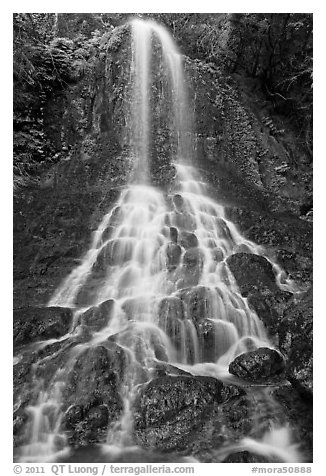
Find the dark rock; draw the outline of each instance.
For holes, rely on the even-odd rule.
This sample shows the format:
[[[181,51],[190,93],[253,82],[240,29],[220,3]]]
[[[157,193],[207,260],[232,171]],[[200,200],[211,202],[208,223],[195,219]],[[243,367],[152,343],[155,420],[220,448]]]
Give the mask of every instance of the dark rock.
[[[14,329],[13,331],[14,345],[18,346],[31,343],[36,341],[59,338],[60,337],[68,332],[72,323],[72,311],[70,308],[58,307],[51,307],[37,308],[32,307],[28,308],[22,308],[14,310]]]
[[[241,452],[232,453],[227,456],[222,462],[223,463],[267,463],[270,461],[269,460],[260,455],[256,455],[247,451],[239,451]]]
[[[181,376],[175,377],[169,376],[155,379],[141,389],[135,401],[135,431],[136,441],[144,447],[162,449],[176,449],[181,450],[187,448],[189,442],[196,438],[206,421],[207,411],[211,404],[222,404],[242,395],[243,391],[234,386],[225,384],[211,377],[191,377]]]
[[[109,420],[109,413],[107,405],[100,405],[98,406],[92,407],[88,410],[87,408],[76,406],[70,407],[67,411],[64,417],[64,423],[69,435],[68,440],[72,447],[82,447],[98,443],[105,440],[107,433],[107,428]]]
[[[193,233],[185,231],[182,231],[179,236],[179,242],[182,247],[186,249],[192,248],[196,248],[198,245],[198,241],[197,236]]]
[[[305,283],[312,281],[313,261],[312,256],[305,256],[302,252],[300,253],[293,251],[283,249],[279,249],[277,253],[277,261],[288,274],[290,274],[293,279]]]
[[[277,288],[275,277],[271,263],[267,259],[262,256],[253,254],[243,253],[237,253],[228,257],[226,261],[231,271],[235,278],[241,293],[243,296],[247,296],[249,292],[260,291],[267,288],[273,291]]]
[[[274,414],[275,412],[276,408],[279,414],[279,421],[283,424],[286,420],[290,424],[293,430],[292,432],[293,442],[298,444],[301,454],[303,455],[306,462],[312,462],[313,458],[313,406],[311,398],[307,399],[305,394],[300,387],[294,387],[290,383],[277,387],[271,387],[271,396],[276,404],[274,408]]]
[[[278,331],[280,348],[287,357],[286,375],[289,380],[305,397],[312,398],[313,382],[313,298],[312,289],[310,291],[297,300],[297,302],[293,303],[286,309],[280,322]]]
[[[265,326],[273,335],[277,334],[279,323],[282,318],[285,309],[294,296],[290,293],[276,289],[273,291],[267,288],[260,291],[253,291],[248,294],[248,304],[256,313]]]
[[[98,331],[107,326],[111,319],[113,314],[114,304],[114,300],[110,299],[101,303],[97,306],[92,307],[82,314],[80,318],[82,324],[90,327],[93,331]]]
[[[177,244],[173,242],[169,242],[166,247],[167,265],[168,270],[173,270],[178,266],[181,257],[182,251],[181,247]]]
[[[110,396],[108,390],[112,390],[117,391],[123,378],[127,361],[127,357],[123,349],[115,343],[110,342],[105,345],[99,345],[95,347],[90,347],[85,350],[78,356],[73,368],[69,375],[67,384],[65,390],[65,401],[81,405],[89,404],[90,402],[102,400],[104,404]]]
[[[279,377],[283,374],[285,367],[285,362],[283,356],[275,350],[268,348],[262,347],[255,350],[244,353],[235,358],[229,365],[229,372],[237,377],[254,382],[261,382],[270,378]]]
[[[178,239],[178,232],[177,228],[173,227],[171,227],[169,228],[170,234],[170,238],[172,242],[177,243]]]
[[[88,348],[78,356],[73,368],[69,374],[67,384],[64,390],[64,405],[67,409],[62,425],[69,430],[69,440],[71,445],[78,446],[99,442],[105,440],[108,424],[118,419],[123,409],[123,403],[119,392],[120,384],[123,378],[126,366],[127,358],[122,348],[110,341],[106,344]]]

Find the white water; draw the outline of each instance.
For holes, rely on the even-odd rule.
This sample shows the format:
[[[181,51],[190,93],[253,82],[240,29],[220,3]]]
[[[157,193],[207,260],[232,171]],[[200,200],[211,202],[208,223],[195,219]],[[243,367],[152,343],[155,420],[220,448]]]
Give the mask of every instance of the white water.
[[[132,447],[132,402],[138,385],[151,377],[158,362],[167,362],[196,375],[210,375],[225,379],[229,378],[228,365],[238,354],[263,346],[271,347],[262,324],[240,293],[226,262],[227,257],[240,250],[263,255],[263,249],[243,237],[232,222],[226,218],[223,207],[209,197],[206,188],[191,163],[189,140],[190,125],[181,55],[169,33],[155,22],[135,20],[132,24],[132,47],[133,100],[131,107],[133,122],[130,148],[135,160],[130,182],[113,208],[106,214],[94,235],[90,248],[79,266],[75,268],[55,293],[48,305],[75,308],[75,326],[69,337],[76,335],[82,314],[89,308],[110,300],[114,303],[108,324],[99,331],[92,331],[91,340],[78,346],[78,354],[87,348],[104,342],[111,336],[129,355],[129,365],[121,390],[124,403],[124,410],[121,420],[108,432],[107,447],[115,447],[119,451],[126,447]],[[162,58],[169,75],[177,143],[176,173],[174,187],[167,195],[149,185],[151,131],[151,55],[153,38],[159,41],[162,51]],[[37,405],[31,409],[31,436],[22,456],[22,461],[41,461],[55,455],[60,437],[62,390],[62,376],[55,375],[48,387],[40,396]],[[258,441],[246,438],[238,446],[266,455],[277,452],[282,461],[299,461],[298,456],[291,445],[288,428],[282,428],[278,434],[282,436],[282,455],[273,435]],[[204,306],[195,316],[191,304],[194,296],[200,296]],[[51,429],[48,424],[46,409],[50,404],[55,408],[55,417]],[[67,363],[66,373],[72,369],[76,357],[75,353]],[[293,289],[286,280],[282,285],[286,289]],[[282,274],[275,264],[276,277]]]

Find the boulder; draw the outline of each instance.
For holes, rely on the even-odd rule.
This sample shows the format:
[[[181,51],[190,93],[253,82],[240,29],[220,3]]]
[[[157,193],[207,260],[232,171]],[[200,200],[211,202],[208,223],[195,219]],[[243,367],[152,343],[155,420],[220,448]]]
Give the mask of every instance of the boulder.
[[[19,346],[31,343],[37,341],[59,338],[67,333],[71,327],[73,314],[71,308],[59,307],[46,307],[42,308],[38,307],[29,307],[14,310],[13,323],[14,323],[13,336],[14,346]]]
[[[181,276],[177,283],[177,288],[180,289],[186,288],[190,286],[196,286],[200,279],[204,262],[204,254],[202,250],[198,248],[189,248],[183,256],[183,265],[181,271],[182,278]]]
[[[213,404],[219,405],[240,397],[244,392],[237,387],[225,384],[215,378],[207,377],[167,376],[154,379],[141,388],[135,402],[134,427],[136,442],[143,447],[164,450],[170,449],[183,450],[187,448],[190,442],[197,439],[206,421],[207,412]]]
[[[211,314],[211,297],[214,292],[211,288],[203,286],[195,286],[179,291],[178,295],[182,301],[184,305],[186,316],[189,319],[195,324],[196,324],[208,318],[213,317]]]
[[[196,248],[198,245],[198,239],[196,235],[194,233],[186,231],[182,231],[179,236],[179,242],[182,247],[186,249],[192,248]]]
[[[63,395],[64,408],[66,409],[62,425],[69,433],[69,441],[72,446],[82,446],[97,443],[105,440],[108,426],[112,422],[118,420],[123,408],[123,403],[119,391],[124,375],[127,362],[127,356],[121,347],[112,341],[105,344],[87,348],[77,358],[71,371],[68,376],[67,383]]]
[[[267,288],[274,292],[277,288],[276,281],[272,266],[268,260],[262,256],[253,254],[243,253],[237,253],[228,257],[226,261],[229,268],[234,276],[241,293],[243,296],[247,296],[251,292],[261,291]]]
[[[263,382],[269,379],[282,376],[284,374],[285,366],[285,361],[283,356],[275,350],[265,347],[260,347],[258,349],[241,354],[232,361],[229,366],[229,372],[238,377],[253,382]]]
[[[215,247],[211,249],[212,259],[217,263],[222,262],[224,258],[224,254],[222,249],[218,247]]]
[[[114,304],[114,300],[110,299],[101,303],[97,306],[94,306],[90,308],[84,313],[81,315],[80,320],[81,323],[87,326],[94,331],[98,331],[107,326],[113,315]]]
[[[134,245],[133,239],[129,238],[118,238],[109,240],[103,247],[99,253],[93,266],[93,271],[100,273],[105,273],[109,266],[114,266],[123,264],[131,259],[134,248],[133,243]]]
[[[184,209],[185,204],[184,201],[183,197],[179,194],[175,194],[177,195],[174,195],[172,200],[173,200],[174,205],[177,211],[181,211],[181,213]]]
[[[186,269],[189,270],[197,269],[197,268],[201,269],[203,265],[204,259],[204,254],[202,250],[198,248],[189,248],[185,253],[183,259],[183,264]]]
[[[178,232],[177,228],[174,227],[170,227],[169,230],[170,238],[172,242],[177,243],[178,239]]]
[[[182,251],[181,247],[177,244],[173,242],[169,242],[166,247],[167,267],[169,271],[176,269],[180,261]]]

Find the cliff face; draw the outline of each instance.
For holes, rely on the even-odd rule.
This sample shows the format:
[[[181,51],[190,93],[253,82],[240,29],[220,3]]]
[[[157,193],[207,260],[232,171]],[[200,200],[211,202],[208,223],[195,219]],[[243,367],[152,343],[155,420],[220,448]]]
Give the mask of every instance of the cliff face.
[[[311,170],[304,153],[295,142],[291,125],[283,122],[254,90],[254,84],[248,84],[242,78],[230,77],[214,65],[186,58],[186,70],[190,86],[190,102],[195,118],[194,138],[197,166],[210,187],[210,193],[226,207],[228,216],[237,224],[244,235],[259,244],[266,246],[267,251],[298,284],[305,293],[297,300],[266,286],[261,289],[252,289],[245,294],[275,341],[289,358],[287,376],[303,398],[311,398],[311,366],[312,315],[311,302],[312,258],[312,224],[306,213],[311,208]],[[59,284],[79,261],[88,248],[92,233],[97,227],[102,217],[118,197],[121,189],[127,182],[132,163],[129,147],[129,124],[128,99],[130,95],[130,52],[127,28],[121,27],[103,35],[97,54],[89,59],[81,79],[50,96],[44,105],[44,132],[57,156],[56,164],[50,167],[44,166],[34,181],[19,188],[14,195],[14,307],[45,306]],[[171,163],[172,151],[165,140],[171,133],[166,120],[162,122],[158,112],[155,138],[152,145],[151,175],[153,184],[167,190],[174,176],[174,169]],[[241,281],[241,269],[249,263],[240,257],[232,270],[237,280]],[[158,110],[164,109],[164,95],[158,99]],[[302,331],[308,344],[302,346]],[[283,401],[291,397],[287,394],[279,397]],[[299,412],[290,418],[298,421]]]

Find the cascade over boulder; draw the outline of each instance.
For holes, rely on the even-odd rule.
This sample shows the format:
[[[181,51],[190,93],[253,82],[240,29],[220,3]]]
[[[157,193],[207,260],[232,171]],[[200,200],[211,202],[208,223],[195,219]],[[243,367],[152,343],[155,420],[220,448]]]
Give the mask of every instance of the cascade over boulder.
[[[72,323],[72,311],[70,308],[58,307],[29,307],[14,310],[14,314],[13,318],[14,324],[13,336],[14,340],[14,345],[18,346],[31,343],[36,341],[59,338],[68,332]]]
[[[196,248],[198,245],[198,240],[197,236],[193,233],[185,231],[182,231],[179,236],[179,242],[182,247],[186,249],[192,248]]]
[[[77,358],[73,368],[68,377],[67,385],[64,390],[64,404],[66,411],[63,422],[63,427],[68,430],[70,443],[74,446],[80,446],[105,440],[108,424],[118,419],[123,409],[123,405],[119,390],[124,377],[127,362],[127,358],[122,348],[113,342],[108,342],[105,346],[101,345],[84,350]]]
[[[81,323],[87,326],[94,331],[98,331],[107,326],[109,322],[112,317],[114,306],[114,299],[106,300],[97,306],[94,306],[90,308],[85,312],[81,315],[80,320]]]
[[[210,288],[203,286],[195,286],[193,287],[187,288],[179,291],[180,298],[184,304],[185,309],[186,313],[188,319],[192,320],[195,324],[200,322],[210,317],[214,317],[211,314],[210,303],[211,303],[210,299],[212,295],[212,291]]]
[[[283,356],[275,350],[268,348],[263,347],[241,354],[232,361],[229,366],[229,372],[237,377],[254,382],[259,382],[268,380],[269,378],[280,377],[284,373],[285,363]]]
[[[182,251],[181,247],[177,244],[173,242],[169,242],[171,243],[168,243],[166,248],[167,266],[168,270],[173,270],[178,266],[181,257]]]

